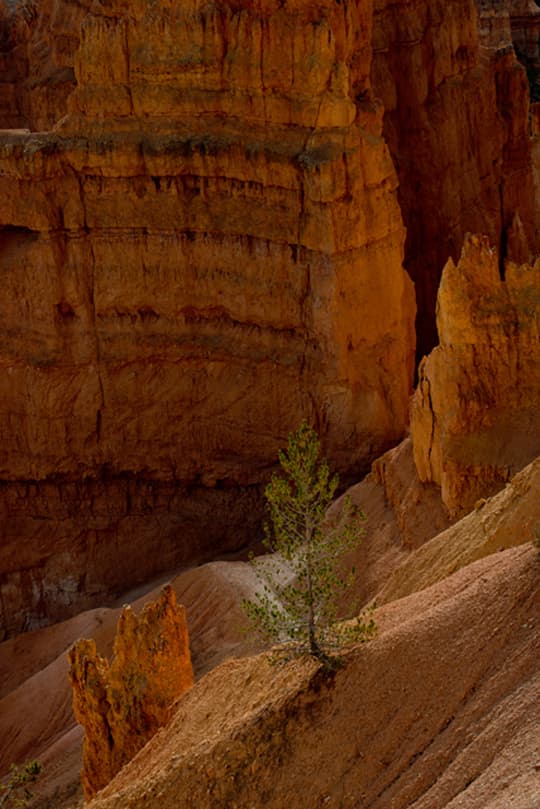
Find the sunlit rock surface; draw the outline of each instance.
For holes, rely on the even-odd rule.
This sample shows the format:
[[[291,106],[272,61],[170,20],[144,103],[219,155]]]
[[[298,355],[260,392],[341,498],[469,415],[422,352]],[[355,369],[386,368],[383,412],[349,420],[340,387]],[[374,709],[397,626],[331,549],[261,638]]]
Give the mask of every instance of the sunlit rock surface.
[[[533,265],[501,264],[497,252],[485,237],[468,237],[457,266],[450,259],[444,271],[438,297],[437,318],[439,344],[420,366],[419,384],[412,401],[411,426],[415,460],[420,480],[434,482],[441,486],[442,500],[452,514],[461,515],[470,510],[478,498],[488,496],[499,490],[515,473],[540,454],[540,412],[538,407],[540,386],[540,345],[538,321],[540,306],[540,260]]]
[[[76,719],[84,728],[82,785],[87,799],[92,796],[109,782],[125,763],[131,759],[169,718],[173,702],[194,684],[184,607],[177,605],[173,587],[167,586],[157,601],[147,605],[138,617],[126,606],[120,617],[114,645],[112,664],[99,655],[94,640],[78,640],[68,653],[70,665],[69,675],[73,690],[73,706]]]

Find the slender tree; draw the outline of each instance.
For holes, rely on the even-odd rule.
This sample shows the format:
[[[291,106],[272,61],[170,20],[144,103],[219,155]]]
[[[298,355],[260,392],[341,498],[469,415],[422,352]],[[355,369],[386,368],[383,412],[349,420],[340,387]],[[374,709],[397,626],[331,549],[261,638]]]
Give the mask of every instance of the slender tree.
[[[353,622],[336,624],[338,600],[355,578],[354,568],[345,571],[344,554],[356,547],[364,532],[361,524],[365,519],[363,512],[354,506],[349,497],[345,498],[340,515],[330,519],[327,514],[336,492],[338,476],[331,476],[326,460],[320,458],[320,443],[314,430],[304,422],[289,438],[287,450],[278,454],[283,474],[273,476],[265,491],[271,524],[266,527],[265,548],[274,553],[270,556],[252,560],[262,586],[253,599],[244,601],[244,607],[252,625],[267,640],[275,642],[285,641],[284,650],[311,655],[324,662],[330,661],[329,653],[349,642],[368,639],[376,630],[371,612],[357,617]]]

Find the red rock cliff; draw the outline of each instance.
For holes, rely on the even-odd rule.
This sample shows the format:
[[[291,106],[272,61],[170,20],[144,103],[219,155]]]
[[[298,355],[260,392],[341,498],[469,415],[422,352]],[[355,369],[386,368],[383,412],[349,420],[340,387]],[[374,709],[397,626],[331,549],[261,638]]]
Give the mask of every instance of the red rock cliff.
[[[486,233],[502,255],[518,262],[529,260],[540,248],[528,122],[529,88],[525,71],[517,61],[511,45],[508,11],[504,4],[486,0],[416,0],[412,2],[374,1],[374,15],[372,79],[375,93],[381,97],[385,106],[384,131],[399,175],[399,197],[407,233],[405,264],[416,285],[418,308],[418,352],[420,357],[436,345],[435,302],[441,271],[450,255],[457,261],[466,232]]]
[[[4,625],[11,631],[57,617],[163,569],[236,546],[253,537],[260,514],[260,488],[288,432],[306,417],[320,430],[333,466],[356,473],[404,433],[414,351],[412,286],[402,267],[404,232],[397,199],[395,173],[381,133],[382,110],[370,93],[371,11],[369,4],[262,1],[253,3],[162,2],[157,9],[146,2],[95,2],[83,21],[74,67],[77,85],[68,102],[70,112],[51,133],[3,133],[0,142],[0,260],[3,272],[0,425],[0,456]]]

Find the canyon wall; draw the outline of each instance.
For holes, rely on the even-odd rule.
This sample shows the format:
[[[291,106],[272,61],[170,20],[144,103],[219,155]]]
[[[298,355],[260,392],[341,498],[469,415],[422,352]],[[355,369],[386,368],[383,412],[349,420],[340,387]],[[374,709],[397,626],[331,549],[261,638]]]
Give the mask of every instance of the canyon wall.
[[[368,4],[261,1],[257,3],[133,2],[95,2],[82,23],[73,65],[77,86],[66,101],[68,112],[49,133],[5,132],[0,136],[0,259],[2,270],[0,381],[0,511],[4,533],[0,553],[2,625],[8,633],[59,618],[161,571],[241,545],[256,536],[261,513],[261,488],[288,433],[305,417],[320,431],[331,464],[345,475],[356,475],[404,433],[413,370],[415,306],[412,284],[402,267],[404,232],[396,194],[397,179],[382,133],[382,109],[370,93],[371,10]]]
[[[450,255],[457,261],[466,232],[484,233],[499,248],[501,259],[508,257],[519,262],[529,260],[540,248],[528,122],[529,90],[525,71],[517,61],[512,48],[507,6],[503,3],[466,0],[418,0],[412,3],[374,0],[374,19],[372,80],[375,93],[382,99],[385,109],[383,134],[390,148],[399,178],[399,198],[407,233],[405,265],[416,285],[418,312],[417,330],[419,358],[436,344],[435,301],[442,269]]]
[[[443,273],[438,297],[437,318],[439,344],[420,366],[418,387],[412,400],[411,427],[416,466],[421,481],[438,483],[442,499],[452,516],[460,516],[470,511],[478,499],[494,494],[519,470],[540,455],[540,412],[538,408],[540,385],[540,339],[538,319],[540,308],[540,259],[533,266],[506,263],[504,279],[499,275],[499,257],[486,238],[468,237],[457,267],[450,259]]]
[[[406,429],[415,349],[413,288],[402,261],[416,284],[419,356],[436,345],[435,299],[441,271],[450,254],[456,262],[467,230],[486,234],[498,250],[501,273],[506,258],[527,262],[540,247],[529,134],[527,79],[511,48],[509,8],[492,0],[318,3],[311,0],[240,2],[89,0],[47,0],[37,6],[22,4],[15,19],[0,8],[0,127],[0,203],[0,266],[2,271],[0,375],[0,623],[5,635],[56,620],[169,569],[238,549],[258,535],[262,512],[262,488],[288,433],[305,417],[319,430],[329,461],[347,480],[361,475],[371,460],[399,440]]]
[[[21,108],[20,85],[27,73],[26,47],[24,37],[17,38],[16,23],[10,8],[5,0],[0,0],[0,128],[17,128],[26,124]]]

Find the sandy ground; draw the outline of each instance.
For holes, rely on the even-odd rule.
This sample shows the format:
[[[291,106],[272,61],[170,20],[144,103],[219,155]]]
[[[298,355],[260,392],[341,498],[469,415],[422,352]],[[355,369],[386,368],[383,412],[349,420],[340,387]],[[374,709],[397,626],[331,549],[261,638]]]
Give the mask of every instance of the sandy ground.
[[[389,602],[378,615],[381,632],[390,633],[403,622],[409,595],[423,610],[429,607],[434,582],[446,587],[456,571],[487,555],[497,561],[500,551],[529,541],[540,518],[540,460],[523,471],[500,493],[452,527],[430,539],[429,526],[434,501],[431,490],[422,502],[421,492],[403,472],[408,462],[402,447],[395,455],[399,463],[387,462],[385,486],[381,484],[381,473],[371,475],[351,490],[351,496],[368,512],[368,529],[354,560],[361,574],[354,594],[361,604],[376,597],[379,603]],[[46,770],[39,784],[37,808],[75,806],[80,796],[78,784],[81,756],[81,733],[73,719],[65,650],[79,637],[94,637],[102,654],[110,654],[119,609],[95,609],[63,623],[0,643],[0,770],[6,770],[11,762],[39,757]],[[241,599],[253,593],[256,583],[252,568],[241,561],[222,561],[185,571],[172,580],[179,600],[186,605],[194,664],[198,678],[211,671],[226,659],[255,653],[258,647],[246,637]],[[159,591],[159,585],[147,594],[131,593],[136,610]],[[447,676],[451,678],[454,666],[450,655]],[[433,526],[440,526],[440,514],[434,513]],[[282,682],[274,672],[271,679]],[[265,695],[258,695],[262,705]]]
[[[267,654],[227,662],[205,677],[179,701],[175,717],[91,804],[92,809],[219,807],[306,807],[363,807],[371,809],[402,809],[475,808],[536,809],[540,804],[539,742],[540,712],[540,562],[538,551],[529,544],[478,561],[431,587],[379,609],[379,638],[349,653],[344,667],[333,675],[323,674],[312,662],[299,662],[281,667],[269,666]]]

